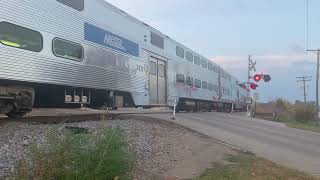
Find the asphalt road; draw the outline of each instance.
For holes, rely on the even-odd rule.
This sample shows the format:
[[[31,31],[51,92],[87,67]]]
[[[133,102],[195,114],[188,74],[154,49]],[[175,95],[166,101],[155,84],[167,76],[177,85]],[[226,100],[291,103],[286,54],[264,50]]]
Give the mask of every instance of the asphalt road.
[[[175,122],[199,132],[242,149],[245,149],[279,164],[306,172],[315,175],[320,176],[320,134],[296,129],[290,128],[283,124],[262,120],[254,119],[243,116],[226,114],[222,113],[210,112],[212,113],[178,113]],[[155,118],[169,119],[170,115],[166,114],[159,114],[151,116]]]

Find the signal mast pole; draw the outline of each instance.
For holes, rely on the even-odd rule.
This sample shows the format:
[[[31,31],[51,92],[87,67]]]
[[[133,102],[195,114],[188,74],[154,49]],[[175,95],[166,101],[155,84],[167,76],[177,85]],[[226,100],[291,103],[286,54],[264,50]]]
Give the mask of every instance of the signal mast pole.
[[[251,55],[249,55],[248,58],[248,81],[247,81],[249,86],[250,83],[251,75],[250,76],[251,68],[251,64],[252,60],[251,59]],[[250,91],[248,91],[248,95],[250,95]]]
[[[249,98],[252,105],[252,102],[250,90],[249,85],[250,87],[251,72],[252,68],[254,65],[252,61],[252,57],[250,54],[248,57],[248,75],[247,88],[248,86],[247,91],[247,97],[249,101]],[[248,116],[251,116],[251,112],[249,112],[249,102],[247,105],[247,110]]]
[[[250,88],[249,90],[250,83],[251,74],[250,76],[251,69],[251,60],[252,62],[251,57],[251,55],[249,55],[248,60],[248,75],[247,90],[247,95],[248,101],[249,103],[249,98],[251,101],[250,93]],[[247,104],[247,112],[248,116],[251,116],[251,113],[249,111],[249,104],[248,102]]]

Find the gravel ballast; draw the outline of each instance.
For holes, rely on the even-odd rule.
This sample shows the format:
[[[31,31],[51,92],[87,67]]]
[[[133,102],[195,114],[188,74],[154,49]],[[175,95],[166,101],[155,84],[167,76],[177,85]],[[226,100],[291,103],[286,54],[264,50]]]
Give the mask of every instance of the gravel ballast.
[[[15,173],[19,161],[28,157],[31,144],[45,145],[46,141],[46,134],[50,128],[62,130],[67,126],[83,128],[93,132],[112,127],[119,127],[124,130],[127,136],[130,151],[134,153],[136,158],[136,164],[133,177],[135,179],[177,179],[194,177],[198,175],[202,172],[214,162],[223,162],[224,156],[237,153],[235,151],[206,137],[169,122],[156,120],[136,120],[137,118],[132,117],[124,120],[113,120],[91,121],[63,124],[44,124],[11,122],[0,124],[0,179],[11,176]]]

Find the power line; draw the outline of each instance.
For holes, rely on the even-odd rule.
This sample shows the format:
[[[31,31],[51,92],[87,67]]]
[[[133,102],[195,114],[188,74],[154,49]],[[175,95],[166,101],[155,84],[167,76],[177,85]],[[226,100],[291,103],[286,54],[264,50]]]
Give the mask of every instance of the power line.
[[[307,33],[306,31],[307,40],[306,44],[307,42],[306,46],[307,48],[305,49],[309,49],[309,0],[305,0],[307,1],[306,9],[307,7],[306,14],[307,12],[306,16],[307,20],[306,25],[307,26],[306,29]]]
[[[304,93],[303,91],[304,99],[304,103],[307,103],[307,96],[306,87],[306,83],[311,81],[312,80],[311,78],[313,77],[309,76],[304,76],[300,77],[295,77],[297,78],[297,82],[302,82],[303,84],[303,89]]]

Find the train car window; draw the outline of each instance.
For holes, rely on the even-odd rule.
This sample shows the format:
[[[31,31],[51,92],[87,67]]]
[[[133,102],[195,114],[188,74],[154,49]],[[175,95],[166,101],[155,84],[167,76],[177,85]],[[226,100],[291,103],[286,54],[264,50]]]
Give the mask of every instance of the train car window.
[[[55,38],[53,41],[53,52],[55,56],[68,59],[79,61],[82,61],[83,59],[83,46],[80,44],[76,43],[66,40],[58,38]]]
[[[150,41],[151,39],[151,44],[158,47],[162,49],[164,49],[164,38],[153,32],[151,32],[151,37]]]
[[[194,79],[191,77],[187,77],[186,80],[187,85],[190,86],[194,86]]]
[[[79,11],[83,11],[84,9],[84,0],[56,0],[59,2],[63,4]]]
[[[165,66],[160,64],[158,68],[158,75],[161,77],[165,77],[165,73],[166,71]]]
[[[176,81],[180,83],[185,83],[185,76],[182,74],[177,74],[176,77]]]
[[[154,62],[150,62],[150,74],[155,75],[156,75],[157,68],[157,64]]]
[[[186,54],[186,59],[191,62],[193,62],[193,54],[192,53],[187,51]]]
[[[201,65],[201,61],[199,56],[194,56],[194,63],[197,65]]]
[[[200,88],[201,88],[201,80],[196,79],[195,82],[195,87]]]
[[[209,63],[208,64],[208,69],[211,71],[215,70],[214,69],[214,68],[213,64]]]
[[[226,75],[224,71],[222,69],[221,72],[221,77],[225,79],[226,77]]]
[[[219,88],[218,85],[214,85],[214,90],[217,94],[219,92]]]
[[[211,91],[215,90],[214,89],[214,85],[210,83],[208,85],[208,89]]]
[[[215,65],[214,64],[213,70],[215,73],[219,73],[219,67]]]
[[[202,59],[201,62],[201,64],[203,68],[207,68],[208,66],[208,62],[206,60]]]
[[[204,89],[208,89],[208,83],[205,81],[203,81],[202,84],[202,88]]]
[[[36,52],[40,52],[43,48],[43,38],[40,32],[35,31],[24,27],[13,24],[6,22],[0,22],[0,43],[4,45],[22,49],[31,51]]]
[[[176,46],[176,55],[182,58],[184,58],[185,57],[185,53],[184,49],[178,46]]]

